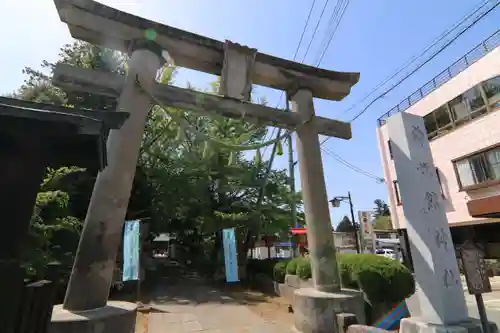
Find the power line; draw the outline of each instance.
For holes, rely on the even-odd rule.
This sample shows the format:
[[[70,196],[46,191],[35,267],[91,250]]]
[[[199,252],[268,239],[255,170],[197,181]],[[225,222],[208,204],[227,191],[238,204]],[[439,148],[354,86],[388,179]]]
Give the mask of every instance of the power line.
[[[444,45],[433,54],[426,60],[405,76],[389,89],[375,98],[371,103],[360,112],[353,117],[349,122],[352,122],[357,119],[366,112],[371,105],[376,101],[380,99],[389,93],[395,88],[411,76],[437,56],[440,53],[449,46],[472,27],[488,14],[494,10],[500,3],[498,1],[494,6],[482,14],[477,18],[470,24],[461,31],[453,38]]]
[[[316,2],[316,0],[313,0],[313,2],[311,6],[300,38],[296,49],[294,53],[293,60],[295,60],[297,56],[304,37],[307,30],[312,13]],[[282,91],[278,102],[276,106],[276,109],[280,105],[284,92]],[[273,129],[270,136],[271,137],[274,135],[276,128],[273,128]],[[266,152],[267,147],[265,147],[262,155],[264,156]],[[279,130],[277,137],[282,133]],[[307,56],[307,51],[306,54]]]
[[[417,60],[426,54],[430,50],[434,47],[448,35],[452,33],[455,30],[467,20],[490,2],[490,0],[486,0],[477,8],[471,10],[464,16],[459,20],[454,23],[451,27],[447,29],[440,35],[429,45],[422,51],[419,54],[414,56],[409,60],[402,66],[392,74],[384,79],[367,94],[363,98],[341,113],[342,114],[346,113],[355,108],[366,100],[374,93],[378,90],[388,82],[394,78],[406,69]]]
[[[334,37],[345,13],[347,8],[349,5],[350,0],[346,0],[342,1],[339,0],[336,5],[337,10],[335,14],[335,20],[333,20],[332,25],[333,27],[333,22],[337,21],[333,30],[330,34],[330,36],[319,58],[320,59],[316,61],[316,66],[319,67],[324,57],[325,56]],[[326,38],[326,33],[325,36]]]
[[[311,46],[315,36],[317,32],[323,16],[325,12],[327,6],[329,2],[329,0],[326,0],[326,1],[323,7],[316,25],[312,36],[308,45],[306,49],[306,51],[301,62],[304,62],[306,58]]]
[[[483,18],[496,8],[500,3],[499,1],[495,5],[480,15],[471,23],[463,29],[428,58],[400,80],[390,88],[375,98],[361,111],[352,118],[349,122],[351,123],[357,119],[362,115],[377,101],[384,97],[412,75],[428,63],[433,59],[440,53],[449,46],[472,27],[476,24]],[[473,13],[469,14],[467,18],[469,18],[473,15],[485,5],[483,4],[480,8]],[[319,144],[322,145],[332,137],[328,137]]]
[[[347,161],[332,151],[324,147],[320,149],[338,162],[349,168],[354,171],[359,173],[367,177],[371,178],[375,180],[379,183],[383,183],[384,179],[368,172],[362,169]]]

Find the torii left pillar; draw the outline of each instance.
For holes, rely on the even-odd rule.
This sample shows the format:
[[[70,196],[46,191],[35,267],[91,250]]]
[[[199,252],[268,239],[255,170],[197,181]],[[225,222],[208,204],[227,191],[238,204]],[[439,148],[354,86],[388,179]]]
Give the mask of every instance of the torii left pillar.
[[[157,72],[162,64],[161,47],[149,40],[134,40],[129,47],[131,54],[126,81],[118,101],[117,110],[127,112],[131,115],[120,130],[111,130],[107,143],[108,165],[98,176],[92,194],[63,305],[54,309],[50,333],[77,332],[134,332],[136,304],[124,302],[107,302],[114,273],[115,263],[135,173],[143,134],[152,99],[135,83],[139,80],[146,90],[151,88],[155,82]]]

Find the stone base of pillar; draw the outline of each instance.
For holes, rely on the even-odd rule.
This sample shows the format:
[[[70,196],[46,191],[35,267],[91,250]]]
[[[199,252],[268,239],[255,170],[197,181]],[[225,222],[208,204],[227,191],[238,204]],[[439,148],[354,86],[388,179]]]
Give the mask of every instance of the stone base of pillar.
[[[48,333],[93,333],[97,332],[102,333],[134,333],[136,319],[137,305],[133,303],[117,301],[109,301],[105,307],[97,309],[86,311],[71,312],[63,309],[61,304],[54,307],[50,326],[49,327]]]
[[[335,293],[330,293],[318,291],[312,288],[303,288],[295,290],[293,304],[295,329],[299,332],[304,333],[327,333],[338,332],[336,315],[342,313],[351,313],[355,315],[359,324],[365,324],[364,302],[363,295],[360,291],[347,289],[343,289]]]
[[[473,318],[469,318],[469,320],[453,325],[441,325],[429,323],[425,321],[421,318],[415,317],[401,319],[399,333],[482,333],[482,326],[480,320]],[[489,333],[498,333],[498,329],[496,324],[492,322],[489,322],[490,328]]]

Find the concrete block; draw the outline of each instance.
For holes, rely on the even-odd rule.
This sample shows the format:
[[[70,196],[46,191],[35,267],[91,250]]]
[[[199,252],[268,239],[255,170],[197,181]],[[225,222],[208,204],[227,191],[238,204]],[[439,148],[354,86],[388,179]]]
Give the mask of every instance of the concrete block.
[[[347,333],[388,333],[389,331],[379,328],[371,326],[355,324],[348,327]]]
[[[105,307],[87,311],[71,312],[62,308],[62,305],[57,305],[54,307],[50,325],[47,333],[119,333],[134,333],[136,319],[137,305],[133,303],[117,301],[109,301]]]
[[[357,319],[355,315],[351,313],[340,313],[338,314],[337,315],[337,333],[347,333],[349,327],[358,323]]]
[[[478,319],[470,318],[466,321],[461,322],[456,324],[450,325],[433,324],[426,321],[421,317],[414,317],[401,319],[399,333],[482,333],[482,328],[481,323]],[[490,322],[490,333],[498,333],[498,329],[495,323]]]
[[[341,313],[351,313],[355,315],[359,323],[364,324],[365,322],[364,301],[362,293],[356,290],[344,289],[338,292],[334,293],[321,292],[312,288],[303,288],[295,290],[293,302],[294,318],[295,328],[302,333],[331,333],[337,326],[337,315]]]

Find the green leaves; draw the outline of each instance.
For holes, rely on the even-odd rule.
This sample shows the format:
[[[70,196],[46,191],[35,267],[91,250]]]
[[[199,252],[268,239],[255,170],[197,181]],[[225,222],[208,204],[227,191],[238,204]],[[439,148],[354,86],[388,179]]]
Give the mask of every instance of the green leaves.
[[[262,157],[260,151],[260,149],[257,149],[255,153],[254,161],[257,166],[259,167],[262,161]]]
[[[231,150],[229,157],[229,161],[228,165],[233,166],[235,165],[237,160],[237,156],[236,152],[232,151]]]
[[[276,147],[276,153],[278,156],[282,156],[283,154],[283,149],[281,141],[282,140],[278,141],[277,140]]]

